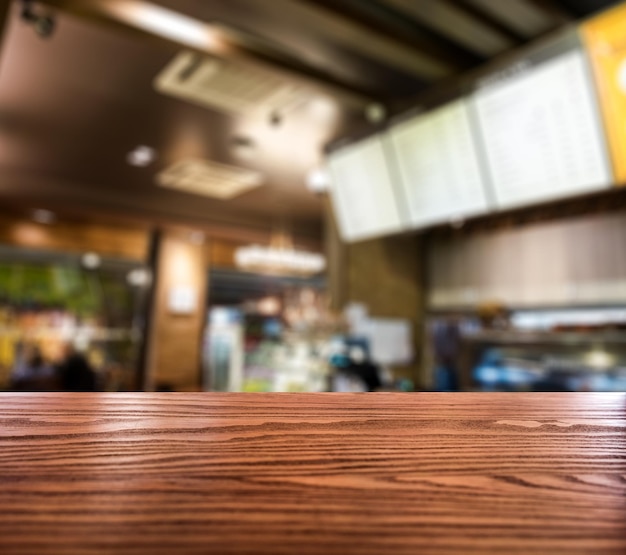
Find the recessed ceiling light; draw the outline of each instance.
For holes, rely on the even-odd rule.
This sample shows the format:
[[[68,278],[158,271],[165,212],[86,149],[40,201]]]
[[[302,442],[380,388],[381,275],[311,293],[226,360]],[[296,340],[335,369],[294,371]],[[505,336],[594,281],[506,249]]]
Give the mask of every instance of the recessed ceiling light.
[[[239,158],[247,160],[253,158],[255,154],[255,143],[253,139],[249,137],[245,136],[235,136],[232,142],[233,146],[232,149],[234,154],[238,156]]]
[[[370,103],[365,109],[365,116],[368,122],[375,124],[381,123],[385,120],[387,115],[387,111],[384,105],[377,103]]]
[[[129,164],[138,167],[146,167],[154,161],[156,157],[156,153],[154,149],[150,147],[143,145],[138,145],[135,149],[128,153],[127,160]]]
[[[42,224],[49,225],[54,223],[57,219],[56,214],[48,210],[42,209],[38,209],[33,211],[32,215],[32,219],[36,222]]]
[[[309,172],[307,176],[307,186],[310,191],[317,194],[323,193],[329,190],[330,182],[330,176],[328,171],[324,168],[317,168]]]
[[[127,0],[115,2],[102,2],[106,10],[128,24],[133,25],[145,31],[178,43],[202,50],[218,51],[224,48],[222,37],[217,27],[149,2]]]
[[[278,111],[274,111],[270,114],[269,118],[269,122],[272,127],[280,127],[283,122],[283,117]]]

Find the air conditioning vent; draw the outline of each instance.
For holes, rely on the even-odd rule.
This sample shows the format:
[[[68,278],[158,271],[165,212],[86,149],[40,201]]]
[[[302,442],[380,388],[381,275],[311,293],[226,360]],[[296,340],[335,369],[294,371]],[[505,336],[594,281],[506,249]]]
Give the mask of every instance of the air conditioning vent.
[[[157,177],[157,182],[160,186],[189,193],[226,200],[232,198],[257,187],[262,184],[262,177],[259,173],[237,167],[229,166],[206,160],[185,160],[175,164],[162,172]]]
[[[188,51],[183,51],[175,57],[157,77],[155,81],[155,89],[164,94],[176,97],[202,106],[237,115],[250,115],[254,113],[269,115],[277,111],[283,113],[310,99],[312,93],[303,86],[289,82],[279,76],[259,68],[238,63],[213,58]]]

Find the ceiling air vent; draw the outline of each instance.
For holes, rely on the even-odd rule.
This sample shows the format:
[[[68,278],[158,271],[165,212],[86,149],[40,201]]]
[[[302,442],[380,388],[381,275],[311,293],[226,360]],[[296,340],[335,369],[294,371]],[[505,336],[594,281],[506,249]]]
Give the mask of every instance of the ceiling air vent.
[[[278,111],[283,113],[310,99],[312,93],[303,86],[289,82],[280,76],[256,67],[209,57],[188,51],[183,51],[176,56],[155,79],[155,89],[164,94],[176,97],[202,106],[237,115],[249,115],[255,113],[268,115]]]
[[[229,166],[206,160],[193,160],[180,161],[157,175],[157,182],[160,186],[189,193],[227,200],[263,184],[261,174],[245,169]]]

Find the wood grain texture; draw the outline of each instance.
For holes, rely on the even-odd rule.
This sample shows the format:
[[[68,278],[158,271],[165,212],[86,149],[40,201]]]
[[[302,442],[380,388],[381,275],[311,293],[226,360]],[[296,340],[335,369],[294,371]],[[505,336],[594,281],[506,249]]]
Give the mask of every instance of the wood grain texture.
[[[187,237],[173,232],[166,232],[160,244],[153,320],[154,324],[149,337],[150,360],[146,385],[149,391],[160,385],[167,385],[178,391],[199,390],[201,379],[202,332],[206,319],[206,294],[208,287],[208,268],[204,246],[192,244]],[[196,295],[195,306],[189,314],[174,314],[170,307],[170,296],[173,290],[180,287],[187,288]]]
[[[554,553],[622,554],[626,552],[626,394],[8,394],[0,396],[0,554],[146,553],[397,554]]]
[[[65,222],[61,221],[52,226],[43,225],[6,213],[0,213],[0,242],[9,245],[28,248],[79,253],[94,251],[103,255],[141,261],[145,260],[148,242],[148,234],[145,229],[139,228],[101,225],[93,223]]]

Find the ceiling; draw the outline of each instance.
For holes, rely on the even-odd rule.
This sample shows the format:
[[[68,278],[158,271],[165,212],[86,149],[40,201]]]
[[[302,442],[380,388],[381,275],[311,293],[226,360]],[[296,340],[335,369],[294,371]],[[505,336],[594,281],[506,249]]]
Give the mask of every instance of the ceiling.
[[[322,232],[322,200],[306,188],[306,175],[321,164],[324,145],[364,124],[364,108],[375,102],[392,109],[434,85],[615,2],[607,0],[217,0],[161,0],[153,4],[184,14],[219,30],[218,47],[192,48],[246,66],[266,68],[288,81],[307,86],[307,100],[276,118],[233,116],[156,92],[153,80],[184,47],[175,38],[151,35],[138,23],[121,18],[108,8],[130,2],[69,0],[51,0],[34,6],[36,13],[52,9],[57,24],[51,38],[41,38],[20,16],[21,2],[8,6],[0,64],[0,201],[10,206],[50,208],[60,213],[125,215],[151,222],[182,222],[225,234],[246,228],[265,234],[278,225],[290,228],[298,238],[318,240]],[[255,170],[262,175],[263,185],[227,201],[157,187],[156,175],[170,165],[189,158],[200,158]],[[155,148],[157,160],[147,167],[133,167],[126,162],[127,153],[138,145]],[[244,138],[245,148],[234,146]]]

